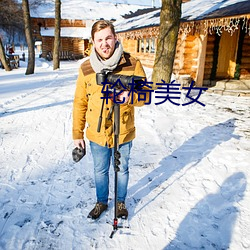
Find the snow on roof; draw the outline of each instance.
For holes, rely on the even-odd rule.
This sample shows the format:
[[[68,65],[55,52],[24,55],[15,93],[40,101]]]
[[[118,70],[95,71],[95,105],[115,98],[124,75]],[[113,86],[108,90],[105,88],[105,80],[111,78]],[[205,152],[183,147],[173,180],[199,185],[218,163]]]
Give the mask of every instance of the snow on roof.
[[[234,13],[232,13],[232,15],[236,15],[235,13],[243,14],[250,13],[250,6],[248,3],[248,10],[243,7],[240,8],[240,5],[245,4],[247,1],[249,4],[249,0],[202,0],[204,1],[198,0],[191,0],[191,1],[184,4],[182,4],[182,19],[188,21],[205,19],[208,18],[208,15],[211,14],[216,11],[229,8],[229,6],[237,11]],[[221,16],[219,17],[226,16],[221,14]],[[236,8],[236,4],[238,5]]]
[[[160,21],[160,9],[156,9],[155,11],[141,15],[136,16],[132,18],[124,19],[120,19],[115,22],[114,23],[116,32],[119,32],[128,30],[137,29],[143,27],[155,26],[159,25]]]
[[[129,4],[118,4],[107,2],[98,2],[91,0],[84,0],[86,1],[78,0],[61,0],[62,4],[61,5],[61,19],[82,20],[96,20],[101,18],[110,20],[113,19],[119,19],[122,15],[127,14],[134,12],[139,9],[145,8],[149,8],[150,6],[135,5]],[[37,8],[30,10],[31,17],[50,18],[55,18],[55,5],[52,1],[48,1]]]
[[[238,15],[250,13],[250,0],[192,0],[182,4],[182,15],[181,17],[182,21],[191,21],[205,19],[220,17]],[[161,8],[157,8],[150,12],[145,14],[134,16],[133,14],[131,18],[121,19],[117,20],[114,24],[117,32],[127,31],[130,30],[153,26],[158,26],[160,23],[160,14]]]
[[[85,39],[89,39],[91,36],[91,28],[77,27],[62,27],[61,30],[61,37],[75,37]],[[53,37],[54,35],[54,28],[45,28],[47,29],[41,28],[41,32],[40,30],[42,36],[49,36]]]

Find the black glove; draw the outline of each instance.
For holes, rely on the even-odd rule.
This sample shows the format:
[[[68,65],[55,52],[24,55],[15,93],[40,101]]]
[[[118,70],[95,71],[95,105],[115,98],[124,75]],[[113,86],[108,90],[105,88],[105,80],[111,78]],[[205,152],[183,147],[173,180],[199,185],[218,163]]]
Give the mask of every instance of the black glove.
[[[76,147],[72,152],[72,156],[74,161],[77,162],[78,162],[84,157],[86,153],[86,149],[81,147],[80,145],[80,147]]]

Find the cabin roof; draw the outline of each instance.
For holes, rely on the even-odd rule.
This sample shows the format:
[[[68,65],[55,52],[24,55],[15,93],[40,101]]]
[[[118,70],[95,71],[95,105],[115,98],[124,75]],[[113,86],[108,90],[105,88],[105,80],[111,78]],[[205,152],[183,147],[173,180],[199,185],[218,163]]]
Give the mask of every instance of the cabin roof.
[[[201,20],[232,16],[236,16],[246,14],[250,14],[250,0],[192,0],[182,4],[182,11],[181,20],[182,22],[197,21]],[[117,33],[121,32],[154,26],[159,26],[160,22],[160,14],[161,8],[149,9],[150,12],[144,13],[142,11],[138,11],[137,13],[133,13],[130,18],[127,14],[123,19],[118,20],[114,23]]]

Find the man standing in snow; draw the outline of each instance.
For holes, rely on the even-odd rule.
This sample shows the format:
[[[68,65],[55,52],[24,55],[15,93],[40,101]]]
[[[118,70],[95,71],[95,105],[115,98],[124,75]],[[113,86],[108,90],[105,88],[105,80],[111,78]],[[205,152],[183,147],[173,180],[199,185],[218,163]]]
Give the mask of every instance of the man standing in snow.
[[[95,206],[89,213],[88,218],[97,219],[108,207],[109,185],[109,171],[111,159],[113,159],[114,145],[113,120],[114,115],[113,113],[110,120],[108,117],[113,107],[113,102],[110,98],[104,105],[103,114],[104,118],[101,127],[100,132],[97,132],[98,123],[98,119],[101,110],[103,93],[102,92],[103,86],[97,84],[96,79],[96,73],[101,73],[104,69],[115,74],[125,75],[129,76],[134,75],[145,77],[145,73],[140,62],[124,51],[121,44],[118,40],[112,22],[101,20],[93,24],[91,35],[93,43],[93,49],[89,59],[84,62],[80,67],[77,81],[73,107],[73,139],[76,147],[85,147],[84,132],[85,125],[87,122],[86,136],[90,142],[90,146],[93,159],[97,201]],[[121,155],[118,175],[117,212],[117,218],[127,218],[128,214],[125,204],[125,200],[127,193],[128,180],[129,176],[128,164],[132,142],[135,137],[134,114],[134,106],[143,106],[146,101],[139,101],[138,96],[136,92],[129,94],[129,91],[125,90],[118,96],[117,101],[123,101],[120,105],[120,122],[119,151]]]

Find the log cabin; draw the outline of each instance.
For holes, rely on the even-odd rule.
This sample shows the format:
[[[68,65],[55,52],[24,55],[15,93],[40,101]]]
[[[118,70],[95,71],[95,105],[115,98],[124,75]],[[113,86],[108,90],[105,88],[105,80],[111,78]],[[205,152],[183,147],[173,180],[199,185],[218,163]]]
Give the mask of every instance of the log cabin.
[[[61,19],[61,29],[60,52],[60,60],[75,59],[80,59],[87,55],[87,49],[89,45],[90,30],[88,26],[92,25],[92,21],[79,20],[75,20]],[[40,56],[49,60],[52,60],[52,55],[54,43],[54,28],[55,18],[32,18],[33,32],[33,36],[35,41],[41,41],[41,54]]]
[[[182,3],[182,14],[177,43],[173,72],[178,79],[186,79],[195,81],[196,86],[214,86],[217,81],[224,79],[234,79],[245,80],[250,79],[250,1],[243,0],[233,1],[215,1],[187,0]],[[122,42],[124,49],[141,60],[143,64],[148,67],[153,67],[157,45],[157,40],[159,32],[160,16],[161,8],[152,8],[145,11],[140,10],[130,15],[125,16],[125,19],[115,22],[115,25],[119,40]]]
[[[91,45],[90,32],[93,22],[100,19],[106,19],[112,21],[121,18],[121,16],[140,9],[148,8],[147,6],[128,4],[119,4],[107,2],[102,2],[87,0],[84,1],[80,0],[61,0],[61,27],[60,54],[60,59],[79,59],[85,56],[89,55]],[[31,10],[31,20],[34,42],[41,41],[41,57],[51,60],[52,58],[52,54],[54,41],[55,5],[52,1],[45,1],[44,3]]]

